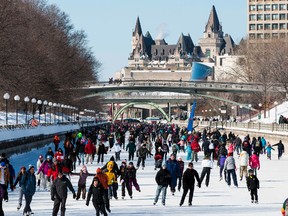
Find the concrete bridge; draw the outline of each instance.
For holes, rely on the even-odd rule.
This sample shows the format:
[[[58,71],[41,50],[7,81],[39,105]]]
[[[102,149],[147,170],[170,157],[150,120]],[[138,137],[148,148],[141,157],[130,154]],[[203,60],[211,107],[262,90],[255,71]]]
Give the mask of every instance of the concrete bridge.
[[[196,93],[205,94],[208,92],[215,92],[238,93],[243,93],[262,92],[265,90],[268,92],[287,92],[280,84],[276,84],[272,86],[265,86],[259,83],[243,83],[223,82],[201,81],[160,81],[143,81],[139,80],[137,81],[124,81],[120,83],[116,84],[110,84],[107,82],[84,82],[83,87],[77,88],[77,90],[84,91],[88,94],[98,94],[110,92],[130,92],[134,91],[153,92],[173,92],[191,94]]]

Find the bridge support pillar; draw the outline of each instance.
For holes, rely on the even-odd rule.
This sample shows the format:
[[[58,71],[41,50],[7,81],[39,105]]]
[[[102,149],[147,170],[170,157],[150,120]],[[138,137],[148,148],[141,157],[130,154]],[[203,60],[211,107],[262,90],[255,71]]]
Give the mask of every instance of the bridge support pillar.
[[[111,106],[111,116],[113,120],[114,114],[114,103],[112,101]]]

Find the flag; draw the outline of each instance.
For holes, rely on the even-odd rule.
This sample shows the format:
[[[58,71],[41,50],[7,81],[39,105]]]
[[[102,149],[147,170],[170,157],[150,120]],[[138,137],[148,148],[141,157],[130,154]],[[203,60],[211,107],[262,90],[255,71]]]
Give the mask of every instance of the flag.
[[[191,110],[188,122],[187,130],[190,131],[192,131],[193,128],[194,116],[196,105],[196,100],[195,98],[191,109]]]

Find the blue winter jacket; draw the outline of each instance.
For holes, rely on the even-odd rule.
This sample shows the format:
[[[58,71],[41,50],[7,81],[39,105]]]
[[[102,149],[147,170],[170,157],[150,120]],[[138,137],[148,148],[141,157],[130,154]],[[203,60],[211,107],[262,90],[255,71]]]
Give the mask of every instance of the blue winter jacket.
[[[33,196],[36,190],[36,179],[34,174],[30,173],[30,171],[26,171],[24,175],[23,174],[20,182],[23,194],[30,196]]]
[[[169,159],[166,161],[167,169],[171,174],[171,185],[169,185],[173,188],[175,188],[177,184],[177,178],[181,175],[180,168],[179,164],[176,159],[174,160]]]

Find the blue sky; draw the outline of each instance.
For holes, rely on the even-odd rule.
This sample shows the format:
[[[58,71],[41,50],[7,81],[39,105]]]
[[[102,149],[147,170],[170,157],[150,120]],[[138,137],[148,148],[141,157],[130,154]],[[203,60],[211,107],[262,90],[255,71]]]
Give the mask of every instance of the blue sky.
[[[88,37],[88,43],[97,59],[103,64],[99,77],[99,81],[106,81],[115,74],[115,72],[128,65],[128,57],[131,50],[131,46],[132,30],[134,29],[137,17],[139,16],[143,33],[149,31],[154,40],[160,32],[164,33],[166,42],[175,45],[181,33],[185,35],[189,33],[195,45],[198,45],[199,38],[203,36],[203,32],[211,10],[213,5],[215,6],[218,16],[223,28],[224,33],[229,33],[237,44],[247,33],[247,15],[246,11],[247,5],[247,1],[243,0],[167,0],[147,0],[143,1],[127,0],[47,0],[47,4],[55,4],[70,17],[72,23],[77,30],[84,30]]]

